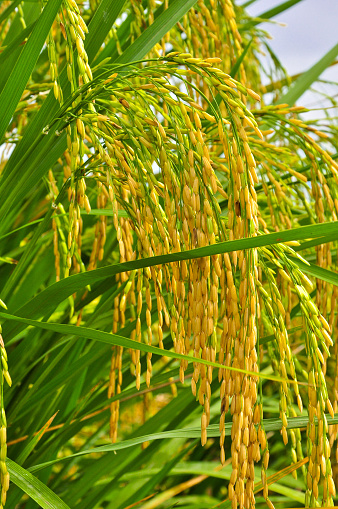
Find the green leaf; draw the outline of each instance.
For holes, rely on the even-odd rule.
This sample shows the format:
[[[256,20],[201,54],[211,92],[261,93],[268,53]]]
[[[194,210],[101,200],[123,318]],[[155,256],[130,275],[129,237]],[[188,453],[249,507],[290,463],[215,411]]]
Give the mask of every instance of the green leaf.
[[[298,252],[313,247],[327,243],[337,240],[337,235],[334,233],[318,239],[314,239],[303,243],[299,246],[294,247],[294,250]]]
[[[92,365],[96,360],[100,358],[105,350],[104,348],[96,348],[94,352],[90,351],[75,361],[69,366],[66,366],[64,359],[65,359],[65,354],[70,351],[72,345],[74,345],[74,340],[71,345],[68,338],[68,343],[59,354],[55,362],[61,361],[62,371],[48,381],[46,380],[51,371],[54,367],[54,364],[49,364],[34,385],[31,391],[22,398],[13,411],[13,415],[16,416],[17,414],[21,417],[29,414],[32,408],[37,405],[41,405],[41,401],[42,401],[51,394],[62,387],[69,382],[78,379],[86,368]]]
[[[3,295],[5,299],[9,292],[10,293],[25,270],[33,256],[36,244],[41,236],[45,231],[51,219],[52,215],[54,211],[52,205],[49,210],[35,231],[32,239],[20,260],[15,270],[12,275],[8,280],[3,290]],[[56,201],[56,205],[61,201],[66,190],[66,186],[63,186]]]
[[[34,449],[45,432],[51,424],[57,413],[57,411],[47,422],[38,433],[29,440],[23,448],[20,454],[17,458],[17,462],[23,463]]]
[[[6,462],[11,481],[23,491],[32,499],[38,503],[43,509],[70,509],[52,490],[34,476],[27,470],[8,458]]]
[[[201,434],[201,428],[185,428],[183,429],[177,429],[141,436],[114,444],[110,444],[83,451],[61,458],[38,465],[33,466],[29,470],[33,472],[40,470],[48,466],[64,460],[79,456],[97,453],[111,452],[129,448],[142,443],[153,440],[157,440],[177,438],[187,438],[185,439],[199,438]],[[279,419],[263,419],[262,422],[265,432],[270,432],[282,430],[283,425],[282,421]],[[288,424],[287,429],[294,429],[306,427],[308,420],[308,416],[298,417],[288,418]],[[219,424],[211,424],[207,429],[208,437],[220,437]],[[224,429],[225,436],[231,436],[232,422],[225,422]],[[327,421],[329,425],[338,423],[338,414],[335,414],[333,418],[329,415],[326,415]]]
[[[91,209],[91,211],[87,214],[90,215],[97,215],[108,216],[113,217],[116,212],[112,209]],[[118,212],[118,217],[123,217],[127,218],[130,217],[127,211],[119,209]]]
[[[37,219],[39,220],[32,221],[13,230],[4,235],[0,236],[0,240],[13,234],[21,230],[43,221],[43,219]]]
[[[254,237],[219,243],[191,250],[159,256],[152,257],[108,266],[84,273],[73,275],[50,286],[44,290],[33,299],[19,309],[16,314],[20,316],[35,318],[45,316],[54,311],[59,304],[70,295],[95,282],[109,278],[126,271],[184,260],[194,259],[207,256],[271,245],[292,240],[298,240],[321,237],[338,231],[338,221],[334,222],[316,224],[274,233],[261,235]],[[21,330],[19,326],[9,326],[6,332],[9,337]]]
[[[289,91],[280,98],[277,102],[277,104],[281,104],[286,103],[290,106],[294,105],[295,103],[310,87],[319,77],[332,63],[338,55],[338,43],[333,48],[326,53],[318,62],[307,71],[302,74],[292,85]]]
[[[236,61],[232,68],[229,75],[235,78],[240,66],[243,62],[246,55],[252,43],[253,39],[250,39],[249,43],[246,46],[241,54]],[[219,103],[220,104],[222,100],[221,94],[220,96],[219,92],[213,99],[209,105],[207,111],[210,114],[212,114],[214,109],[217,111]]]
[[[276,339],[276,336],[272,334],[272,335],[265,336],[259,339],[259,344],[262,345],[266,344],[267,343]],[[292,334],[301,330],[303,330],[303,326],[297,326],[299,327],[294,327],[290,329],[287,329],[288,336],[290,336]]]
[[[86,51],[90,62],[94,59],[104,41],[106,35],[111,29],[126,1],[127,0],[102,0],[89,24],[88,36],[86,37],[85,44]]]
[[[231,70],[230,74],[234,79],[240,67],[240,66],[243,62],[246,55],[253,41],[253,39],[250,39],[250,40],[239,57],[236,61],[232,69]]]
[[[270,19],[274,17],[292,7],[301,2],[303,0],[287,0],[281,4],[272,8],[258,16],[261,19]]]
[[[94,60],[94,75],[96,70],[95,66],[99,65],[102,61],[108,59],[106,58],[111,58],[111,61],[115,61],[119,55],[118,51],[116,47],[116,41],[112,38],[105,46],[96,56]],[[130,35],[131,24],[133,20],[133,13],[130,13],[127,17],[117,29],[117,37],[120,43],[122,49],[128,42]],[[158,14],[160,8],[162,12],[161,6],[155,11],[155,19]]]
[[[320,267],[315,264],[311,263],[309,265],[296,258],[292,258],[293,262],[297,264],[302,271],[310,275],[327,282],[333,285],[338,286],[338,275],[337,273],[324,268]]]
[[[189,451],[195,447],[198,443],[197,439],[188,444],[190,445],[177,453],[171,460],[166,462],[160,470],[160,471],[153,474],[147,482],[142,486],[124,502],[123,507],[129,507],[133,504],[147,496],[149,493],[153,493],[154,489],[160,484],[180,460],[189,453]]]
[[[48,136],[40,136],[43,129],[58,111],[59,105],[55,98],[52,90],[29,125],[21,141],[16,147],[7,164],[2,175],[0,190],[0,209],[3,219],[8,214],[14,204],[18,203],[40,180],[46,172],[62,154],[66,148],[66,138],[64,134],[57,138],[52,130]],[[109,19],[113,24],[123,4],[123,0],[103,0],[88,26],[89,33],[84,43],[90,62],[94,57],[95,48],[102,45],[112,26],[105,23],[101,24],[102,18]],[[61,73],[60,80],[65,99],[71,93],[65,68]],[[50,0],[51,5],[54,0]],[[7,193],[10,188],[11,192]]]
[[[8,79],[0,96],[0,139],[2,139],[19,101],[45,42],[53,22],[63,0],[49,0],[38,20],[27,42],[24,46],[22,51]]]
[[[0,66],[4,64],[3,63],[13,52],[19,48],[21,43],[29,36],[36,24],[36,22],[33,22],[23,30],[22,30],[16,38],[1,52],[0,57]]]
[[[160,348],[141,343],[137,341],[125,338],[116,334],[112,334],[94,329],[70,325],[46,322],[41,322],[5,313],[0,312],[0,318],[7,320],[11,320],[60,333],[63,334],[71,334],[78,337],[85,338],[129,349],[138,350],[162,356],[170,357],[183,360],[190,362],[196,362],[196,358],[191,356],[183,355],[169,350],[165,350]],[[256,373],[241,369],[223,365],[218,363],[199,358],[197,362],[207,365],[222,369],[227,369],[232,371],[236,371],[250,375],[279,382],[284,381],[284,379],[270,375],[266,375],[262,373]],[[295,383],[291,380],[288,380],[289,383]]]
[[[1,13],[0,18],[0,23],[1,23],[8,18],[8,17],[17,7],[23,0],[15,0]]]
[[[252,27],[260,24],[266,20],[270,20],[272,18],[301,2],[303,0],[288,0],[273,8],[268,10],[257,16],[251,21],[247,23],[243,26],[241,30],[248,30]],[[245,4],[244,7],[249,4],[253,2],[248,2],[248,4]]]
[[[136,41],[125,50],[122,55],[117,58],[116,63],[127,63],[139,60],[145,57],[147,54],[159,41],[195,4],[197,0],[175,0],[170,3],[168,9],[164,10],[162,14],[136,39]]]

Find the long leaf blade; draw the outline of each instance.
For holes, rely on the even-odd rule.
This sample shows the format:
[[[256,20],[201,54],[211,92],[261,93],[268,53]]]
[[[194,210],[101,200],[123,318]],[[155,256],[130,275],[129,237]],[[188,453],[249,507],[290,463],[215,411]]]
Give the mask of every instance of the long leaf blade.
[[[193,6],[198,0],[174,0],[164,12],[141,34],[132,45],[128,47],[116,61],[119,63],[126,63],[142,59],[155,45]]]
[[[300,76],[292,85],[289,91],[285,94],[277,101],[279,104],[286,103],[290,106],[294,105],[295,103],[310,87],[319,77],[332,63],[338,55],[338,44],[337,44],[326,53],[320,60],[307,71]]]
[[[258,247],[262,247],[292,240],[298,240],[321,237],[338,231],[338,222],[333,222],[306,226],[288,230],[281,232],[266,234],[255,237],[219,243],[204,247],[166,255],[151,257],[128,262],[115,264],[84,273],[73,275],[52,285],[44,290],[33,299],[18,310],[16,314],[23,317],[39,318],[53,312],[58,305],[70,295],[93,283],[111,278],[119,273],[136,269],[141,268],[184,260],[196,259],[197,258]],[[20,326],[9,326],[7,330],[7,335],[11,336],[20,329]]]
[[[30,472],[8,458],[6,462],[8,470],[10,474],[11,481],[27,494],[31,498],[37,502],[42,509],[70,509],[54,492],[38,479],[34,476]]]
[[[17,61],[15,66],[8,79],[0,96],[0,139],[2,139],[18,103],[37,60],[62,1],[63,0],[49,0],[35,26]]]
[[[304,0],[287,0],[281,4],[274,7],[264,12],[256,17],[251,21],[245,24],[242,30],[247,30],[252,27],[260,24],[266,20],[267,21],[299,3]],[[243,7],[248,6],[249,2],[243,5]]]
[[[156,347],[123,337],[116,334],[112,334],[94,329],[70,325],[47,322],[42,322],[0,312],[0,318],[11,320],[63,334],[71,334],[79,337],[91,339],[116,346],[120,346],[129,349],[137,350],[162,356],[162,355],[191,362],[196,362],[196,358],[191,356],[181,354]],[[203,364],[210,365],[217,368],[241,372],[253,376],[280,382],[295,383],[294,381],[285,379],[278,377],[261,373],[252,372],[245,370],[224,365],[199,358],[198,362]]]
[[[75,457],[95,453],[112,452],[135,446],[142,443],[153,440],[157,440],[177,438],[183,438],[190,439],[200,437],[201,432],[200,428],[185,428],[183,429],[177,429],[141,436],[123,441],[118,443],[106,445],[87,450],[84,450],[74,454],[38,465],[33,466],[29,470],[34,472],[61,461]],[[262,423],[266,432],[275,431],[280,431],[284,425],[280,419],[263,419]],[[308,420],[308,416],[303,417],[288,418],[288,429],[294,429],[306,427]],[[219,425],[211,424],[208,428],[208,436],[214,438],[220,436]],[[326,417],[329,425],[338,424],[338,413],[333,416],[327,415]],[[224,426],[224,436],[231,436],[232,422],[226,422]]]

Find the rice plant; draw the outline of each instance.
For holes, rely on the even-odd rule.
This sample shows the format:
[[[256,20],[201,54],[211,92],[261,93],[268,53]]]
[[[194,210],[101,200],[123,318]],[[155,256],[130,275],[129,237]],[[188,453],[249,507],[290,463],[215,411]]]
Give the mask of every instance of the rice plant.
[[[335,108],[328,109],[325,121],[302,105],[302,95],[337,58],[336,46],[305,74],[290,78],[270,48],[265,22],[301,0],[288,1],[254,19],[243,6],[229,0],[64,0],[30,1],[17,0],[0,2],[0,290],[1,320],[0,508],[145,509],[189,508],[330,507],[335,505],[337,473],[338,394],[337,297],[338,174]]]

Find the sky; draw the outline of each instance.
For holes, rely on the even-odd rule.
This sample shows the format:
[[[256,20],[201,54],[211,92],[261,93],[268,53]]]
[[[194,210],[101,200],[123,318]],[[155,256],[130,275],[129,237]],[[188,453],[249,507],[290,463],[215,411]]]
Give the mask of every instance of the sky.
[[[274,37],[270,45],[290,75],[305,71],[314,64],[338,42],[338,0],[303,0],[296,5],[273,18],[277,22],[288,25],[284,27],[277,24],[265,23],[260,26]],[[250,14],[256,16],[282,3],[285,0],[257,0],[246,9]],[[326,79],[338,82],[338,64],[325,72],[322,77]],[[298,102],[306,106],[319,99],[308,92]],[[338,87],[334,88],[323,85],[318,85],[318,89],[329,91],[333,94],[338,92]],[[244,4],[244,0],[239,1]]]

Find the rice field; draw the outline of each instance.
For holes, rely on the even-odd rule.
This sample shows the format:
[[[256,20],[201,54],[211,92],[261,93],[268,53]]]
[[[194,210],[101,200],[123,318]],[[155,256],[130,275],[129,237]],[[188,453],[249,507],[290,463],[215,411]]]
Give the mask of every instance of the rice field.
[[[189,509],[335,507],[338,476],[338,372],[337,311],[338,165],[335,103],[324,119],[301,105],[304,91],[316,88],[321,74],[338,57],[338,46],[302,75],[289,76],[269,46],[268,26],[265,22],[300,1],[288,1],[253,19],[239,3],[228,0],[51,0],[44,2],[15,0],[0,2],[0,445],[0,509],[68,508],[77,509]]]

